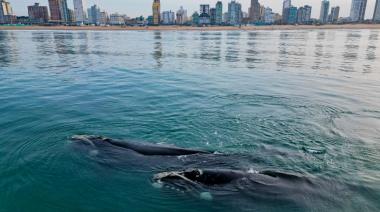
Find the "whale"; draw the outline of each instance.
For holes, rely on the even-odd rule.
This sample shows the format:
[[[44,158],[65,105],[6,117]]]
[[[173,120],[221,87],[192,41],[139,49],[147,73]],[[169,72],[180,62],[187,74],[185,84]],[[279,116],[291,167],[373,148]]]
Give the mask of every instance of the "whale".
[[[290,204],[295,207],[304,207],[298,204],[308,204],[307,200],[300,203],[299,199],[306,199],[313,200],[328,196],[327,200],[334,198],[333,194],[343,190],[339,183],[311,177],[306,175],[280,170],[269,170],[254,163],[261,161],[255,159],[254,155],[229,154],[193,148],[185,148],[169,145],[114,139],[102,136],[86,135],[76,135],[69,138],[77,154],[73,154],[81,160],[86,159],[99,164],[106,169],[116,169],[123,172],[141,174],[146,177],[147,182],[151,182],[153,187],[163,189],[170,188],[167,192],[180,192],[198,198],[217,201],[221,204],[233,200],[241,206],[253,207],[252,203],[254,199],[256,204],[271,201],[281,202],[285,204]]]
[[[182,171],[175,171],[163,172],[153,175],[153,181],[162,183],[163,182],[168,182],[174,180],[182,180],[194,184],[199,183],[210,186],[213,185],[221,185],[230,183],[233,181],[247,177],[251,174],[240,170],[216,169],[196,169],[189,169]]]
[[[101,136],[89,135],[76,135],[71,137],[71,141],[80,142],[84,144],[90,145],[94,147],[101,147],[106,145],[113,146],[117,148],[127,149],[135,151],[137,153],[148,156],[175,156],[199,154],[210,154],[213,152],[202,150],[190,149],[167,145],[157,144],[142,142],[123,141],[121,140],[113,139]]]
[[[186,170],[180,171],[171,171],[158,173],[153,176],[153,181],[161,183],[164,182],[176,181],[177,180],[193,184],[201,184],[207,186],[225,185],[239,180],[255,179],[256,180],[260,179],[263,182],[267,182],[267,183],[281,180],[282,181],[303,181],[308,183],[312,183],[307,178],[293,174],[288,174],[279,172],[271,171],[254,171],[250,170],[246,171],[242,170],[222,169],[203,169],[191,168]]]

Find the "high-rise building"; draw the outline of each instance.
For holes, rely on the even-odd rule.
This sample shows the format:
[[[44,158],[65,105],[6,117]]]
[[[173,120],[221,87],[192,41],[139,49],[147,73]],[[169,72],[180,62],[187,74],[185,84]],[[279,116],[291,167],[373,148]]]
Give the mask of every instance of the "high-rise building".
[[[335,6],[337,7],[332,7],[331,10],[331,12],[329,16],[329,22],[332,23],[337,23],[339,18],[340,8],[339,6]]]
[[[178,11],[177,10],[176,17],[176,23],[180,25],[182,25],[186,23],[188,18],[187,17],[187,11],[183,9],[182,5]]]
[[[100,8],[96,5],[94,5],[89,8],[87,14],[88,12],[88,22],[89,24],[100,25],[100,21],[101,15]]]
[[[297,23],[300,24],[310,24],[311,14],[311,6],[307,5],[304,6],[299,8],[298,7],[297,18]]]
[[[297,23],[299,24],[303,24],[303,21],[304,9],[305,11],[304,7],[300,7],[299,9],[298,7],[297,16]]]
[[[76,22],[75,15],[75,14],[74,10],[70,9],[68,9],[68,20],[65,22],[72,23]]]
[[[330,2],[327,0],[322,0],[321,4],[320,17],[320,21],[322,24],[326,24],[328,22],[329,10]]]
[[[223,23],[228,24],[229,17],[229,13],[228,12],[224,12],[226,13],[223,13]]]
[[[210,24],[210,5],[206,4],[201,4],[203,5],[200,5],[199,24],[202,25],[206,25]]]
[[[288,11],[288,18],[287,23],[290,24],[296,24],[297,22],[297,15],[298,11],[297,7],[291,6]]]
[[[305,11],[304,16],[303,20],[304,18],[304,23],[308,24],[309,22],[310,24],[311,20],[312,7],[308,5],[305,5],[304,8],[304,13]]]
[[[264,13],[264,22],[267,24],[273,24],[275,20],[274,19],[274,15],[275,15],[270,7],[266,7]]]
[[[0,0],[0,24],[4,24],[11,23],[16,19],[15,14],[14,16],[12,8],[10,4],[7,0]]]
[[[160,12],[161,14],[160,9],[160,0],[154,0],[152,7],[153,15],[153,25],[159,25],[161,21]]]
[[[49,0],[48,3],[49,3],[50,15],[50,20],[56,22],[60,22],[61,20],[60,5],[59,7],[60,1],[61,0]]]
[[[61,17],[63,22],[70,22],[70,12],[68,8],[67,1],[68,0],[60,0],[60,9]]]
[[[199,13],[198,12],[194,12],[192,16],[192,21],[193,25],[199,25]]]
[[[260,14],[261,12],[260,11],[261,7],[259,2],[257,1],[259,0],[251,0],[251,5],[249,9],[249,18],[251,22],[258,22],[260,19],[261,14]]]
[[[161,16],[162,20],[162,24],[167,25],[171,25],[175,24],[175,13],[171,11],[164,11]]]
[[[100,17],[99,21],[100,25],[101,25],[103,26],[108,24],[109,22],[109,17],[107,12],[106,11],[102,11],[101,13],[100,11]]]
[[[304,6],[299,8],[297,12],[297,23],[300,24],[309,24],[311,19],[311,13],[312,7],[308,5],[306,5]]]
[[[232,0],[228,5],[228,24],[233,25],[240,25],[242,21],[242,16],[243,16],[242,12],[242,8],[240,3],[238,3],[234,0]]]
[[[216,23],[216,8],[211,8],[210,11],[210,23],[211,25],[215,25]]]
[[[291,1],[292,0],[284,0],[283,3],[282,18],[282,20],[283,24],[287,24],[288,23],[289,15],[289,8],[292,6]]]
[[[217,25],[221,25],[223,22],[223,5],[221,1],[218,1],[216,4],[216,8],[215,6],[216,12],[216,23]]]
[[[264,21],[265,11],[265,6],[263,5],[261,5],[260,8],[259,18],[259,22],[263,22]]]
[[[376,22],[380,22],[380,0],[376,0],[375,11],[374,10],[373,21]]]
[[[51,21],[56,22],[68,22],[69,18],[69,11],[67,5],[67,0],[49,0],[50,16]]]
[[[49,17],[48,10],[47,6],[40,6],[39,3],[35,3],[34,5],[30,6],[28,6],[28,11],[29,19],[30,19],[32,23],[45,23],[49,21]]]
[[[352,2],[350,14],[350,18],[352,22],[361,22],[364,20],[366,9],[367,4],[367,0],[352,0]]]
[[[87,8],[87,0],[74,0],[74,7],[75,17],[77,24],[84,24],[86,21],[86,15],[85,8]]]

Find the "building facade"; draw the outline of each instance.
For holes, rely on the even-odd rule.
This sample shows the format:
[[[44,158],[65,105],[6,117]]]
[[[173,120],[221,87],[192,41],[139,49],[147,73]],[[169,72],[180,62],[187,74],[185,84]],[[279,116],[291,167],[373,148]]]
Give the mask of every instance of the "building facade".
[[[297,23],[300,24],[310,24],[311,20],[311,15],[312,7],[308,5],[306,5],[304,6],[299,8],[297,12]]]
[[[268,7],[266,7],[264,13],[264,20],[265,24],[273,24],[275,22],[274,18],[275,14],[274,14],[272,9]]]
[[[60,9],[59,7],[60,10],[62,23],[63,22],[70,22],[70,12],[68,8],[67,1],[68,0],[59,0],[60,4],[59,2]]]
[[[243,16],[242,12],[242,8],[240,3],[238,3],[234,0],[232,0],[228,5],[228,24],[231,25],[240,25],[242,22],[242,16]]]
[[[167,25],[171,25],[175,24],[175,13],[171,11],[164,11],[161,16],[162,20],[162,24]]]
[[[194,12],[192,16],[192,24],[195,25],[199,25],[199,13],[198,12]]]
[[[127,18],[127,16],[125,15],[120,14],[116,13],[112,13],[114,14],[110,14],[110,22],[109,20],[110,25],[125,25],[125,21]]]
[[[380,0],[376,0],[375,11],[374,10],[373,21],[376,22],[380,22]]]
[[[177,11],[176,16],[176,24],[182,25],[186,24],[188,18],[187,15],[187,10],[186,10],[181,6],[179,10]]]
[[[5,0],[0,0],[0,24],[6,24],[13,23],[13,20],[14,22],[16,18],[13,14],[13,11],[11,6],[9,2]]]
[[[74,10],[70,9],[68,9],[68,20],[65,22],[72,23],[76,22],[75,14]]]
[[[350,14],[350,18],[352,22],[360,22],[364,21],[365,13],[366,12],[367,0],[352,0],[352,2]]]
[[[331,10],[331,12],[329,16],[329,23],[334,23],[334,24],[338,22],[340,10],[340,7],[338,6],[334,7],[332,7]]]
[[[69,11],[67,5],[67,1],[65,0],[49,0],[50,16],[50,20],[53,22],[58,22],[60,23],[69,21]]]
[[[261,8],[260,3],[259,4],[258,0],[251,0],[251,5],[249,9],[249,16],[250,22],[257,22],[260,20],[261,14],[261,10],[260,12]]]
[[[288,24],[289,14],[289,8],[292,6],[291,1],[292,0],[284,0],[283,3],[282,18],[283,25],[284,24]]]
[[[39,3],[36,3],[32,6],[28,6],[28,12],[29,18],[32,23],[47,23],[49,20],[49,15],[47,6],[40,6]]]
[[[308,5],[305,5],[304,8],[304,12],[306,12],[302,15],[304,15],[304,23],[309,24],[311,23],[311,19],[312,7]]]
[[[61,20],[60,5],[59,7],[60,1],[61,0],[49,0],[48,3],[49,3],[50,15],[50,20],[54,22],[60,22]]]
[[[101,15],[100,8],[96,5],[94,5],[89,8],[87,14],[88,12],[88,22],[89,24],[100,25],[100,19]]]
[[[99,25],[104,26],[109,24],[109,17],[107,12],[106,11],[102,11],[101,13],[100,11],[99,24]]]
[[[85,8],[87,8],[87,0],[75,0],[73,1],[74,5],[74,10],[76,22],[80,25],[85,23],[87,18],[86,11],[85,13]]]
[[[216,25],[216,8],[211,8],[210,11],[210,24],[212,25]]]
[[[223,3],[220,1],[219,0],[216,4],[216,8],[215,6],[216,12],[216,23],[217,25],[221,25],[223,22]]]
[[[295,24],[297,23],[297,19],[298,11],[297,7],[292,6],[289,8],[288,17],[287,23],[290,24]]]
[[[161,6],[160,4],[160,0],[154,0],[152,7],[153,21],[153,25],[159,25],[161,21],[160,6]]]
[[[298,7],[297,14],[297,24],[303,24],[303,19],[304,7],[300,7],[299,9]]]
[[[211,23],[210,9],[210,5],[206,4],[202,4],[203,5],[200,5],[199,21],[199,25],[207,25]]]
[[[320,23],[324,24],[328,23],[329,12],[330,2],[328,0],[324,0],[321,2],[320,19]]]

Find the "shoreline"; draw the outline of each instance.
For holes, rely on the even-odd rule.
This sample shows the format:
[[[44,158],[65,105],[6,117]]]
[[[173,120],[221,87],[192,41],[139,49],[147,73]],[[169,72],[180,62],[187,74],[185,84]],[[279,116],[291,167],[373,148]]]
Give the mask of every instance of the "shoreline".
[[[343,25],[323,25],[319,26],[311,25],[279,25],[257,26],[244,26],[240,27],[230,26],[213,26],[203,27],[181,26],[149,26],[145,27],[121,26],[0,26],[0,31],[3,30],[46,30],[69,31],[249,31],[272,30],[321,30],[334,29],[338,30],[343,29],[380,29],[380,24],[347,24]]]

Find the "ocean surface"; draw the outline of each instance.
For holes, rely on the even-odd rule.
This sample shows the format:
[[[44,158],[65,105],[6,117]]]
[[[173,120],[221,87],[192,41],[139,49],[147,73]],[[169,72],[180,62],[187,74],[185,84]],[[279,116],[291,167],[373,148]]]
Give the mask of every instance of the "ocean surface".
[[[122,32],[60,31],[0,31],[0,211],[238,211],[380,211],[380,30],[300,30],[296,31],[260,31],[256,32],[234,31],[151,31]],[[222,187],[205,189],[203,193],[189,190],[185,192],[171,188],[154,186],[151,179],[157,168],[130,168],[129,164],[99,163],[92,154],[72,148],[71,135],[106,135],[113,138],[164,144],[215,151],[226,156],[224,160],[205,164],[209,168],[225,168],[230,156],[237,162],[231,163],[235,169],[260,171],[270,170],[302,176],[314,183],[311,189],[292,199],[293,192],[283,193],[273,190],[271,195],[261,195],[253,189],[239,184],[234,190],[224,191]]]

